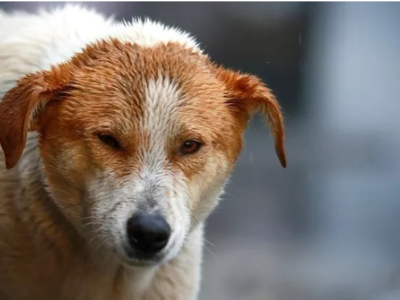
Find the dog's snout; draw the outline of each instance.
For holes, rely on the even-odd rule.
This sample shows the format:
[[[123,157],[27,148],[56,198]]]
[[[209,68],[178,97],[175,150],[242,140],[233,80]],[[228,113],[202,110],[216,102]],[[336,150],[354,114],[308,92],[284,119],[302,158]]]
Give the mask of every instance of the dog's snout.
[[[171,233],[171,229],[165,218],[160,215],[156,215],[139,213],[134,215],[128,220],[127,225],[127,231],[129,243],[134,249],[139,251],[146,255],[151,255],[155,254],[163,249],[167,244]]]

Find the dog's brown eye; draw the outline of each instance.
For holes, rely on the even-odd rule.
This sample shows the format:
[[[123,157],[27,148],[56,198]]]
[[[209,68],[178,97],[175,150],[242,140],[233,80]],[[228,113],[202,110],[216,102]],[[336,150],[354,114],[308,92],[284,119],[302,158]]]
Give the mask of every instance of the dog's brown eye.
[[[101,141],[105,144],[115,149],[120,149],[120,145],[118,141],[113,137],[109,135],[107,135],[99,134],[98,136]]]
[[[201,147],[201,143],[197,141],[192,140],[188,140],[184,142],[180,148],[180,153],[183,155],[192,154],[198,151]]]

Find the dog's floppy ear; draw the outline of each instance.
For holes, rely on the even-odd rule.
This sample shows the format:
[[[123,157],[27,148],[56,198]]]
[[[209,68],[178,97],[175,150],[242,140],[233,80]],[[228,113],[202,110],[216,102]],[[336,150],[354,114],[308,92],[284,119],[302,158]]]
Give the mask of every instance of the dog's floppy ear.
[[[275,141],[275,149],[281,165],[285,168],[287,164],[284,144],[285,136],[283,118],[280,105],[271,91],[262,83],[260,79],[253,75],[243,74],[221,68],[217,68],[216,72],[219,79],[224,83],[226,90],[227,104],[240,113],[246,113],[248,118],[256,111],[258,111],[265,117],[269,124]]]
[[[36,130],[35,125],[36,118],[48,102],[54,98],[57,93],[64,89],[70,79],[70,68],[66,65],[60,65],[59,67],[53,68],[49,71],[38,72],[27,76],[18,81],[17,85],[6,93],[6,94],[0,102],[0,143],[4,153],[6,161],[6,168],[11,169],[17,164],[23,152],[26,142],[28,131]]]

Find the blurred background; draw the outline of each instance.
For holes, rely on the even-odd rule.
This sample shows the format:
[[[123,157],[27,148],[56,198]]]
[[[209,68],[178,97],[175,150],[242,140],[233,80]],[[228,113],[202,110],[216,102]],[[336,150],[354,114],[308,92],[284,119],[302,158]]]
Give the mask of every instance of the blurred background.
[[[223,200],[208,221],[201,300],[400,300],[400,16],[400,3],[234,3],[220,3],[92,2],[83,4],[120,20],[146,16],[183,29],[192,33],[214,60],[228,67],[256,74],[265,80],[281,102],[286,118],[288,169],[282,170],[274,153],[272,139],[259,116],[254,118],[246,135],[245,147]],[[55,3],[12,3],[2,2],[0,8],[5,10],[22,9],[28,11],[60,5]]]

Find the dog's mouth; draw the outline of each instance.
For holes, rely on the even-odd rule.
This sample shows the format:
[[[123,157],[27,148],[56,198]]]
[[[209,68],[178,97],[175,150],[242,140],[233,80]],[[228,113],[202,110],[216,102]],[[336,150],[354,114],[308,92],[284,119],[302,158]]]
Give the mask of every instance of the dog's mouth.
[[[158,265],[161,264],[162,260],[160,259],[144,259],[128,258],[130,259],[125,259],[123,260],[123,264],[129,267],[144,267],[142,268],[149,267],[153,267]]]
[[[151,254],[135,250],[131,248],[125,246],[124,253],[123,261],[126,265],[130,266],[139,267],[145,267],[154,266],[160,264],[165,260],[166,255],[163,250],[163,252],[155,254]]]

